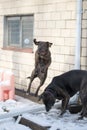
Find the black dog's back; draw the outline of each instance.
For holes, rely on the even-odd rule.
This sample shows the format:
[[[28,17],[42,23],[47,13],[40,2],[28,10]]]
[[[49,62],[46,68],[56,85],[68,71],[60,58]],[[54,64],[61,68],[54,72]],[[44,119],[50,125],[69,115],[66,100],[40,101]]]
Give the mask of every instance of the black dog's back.
[[[61,89],[66,90],[68,90],[66,91],[70,94],[71,98],[78,90],[79,92],[79,90],[81,86],[82,80],[86,78],[87,78],[87,71],[83,70],[72,70],[70,71],[69,71],[61,75],[54,77],[52,81],[48,86],[46,89],[54,89],[56,92],[57,88],[59,88],[60,86]]]

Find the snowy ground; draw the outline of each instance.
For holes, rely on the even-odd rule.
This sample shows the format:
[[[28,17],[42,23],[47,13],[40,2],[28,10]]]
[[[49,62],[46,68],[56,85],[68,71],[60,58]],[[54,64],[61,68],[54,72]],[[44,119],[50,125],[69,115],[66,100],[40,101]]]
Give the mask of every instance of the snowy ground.
[[[85,118],[82,120],[78,120],[79,114],[80,113],[76,114],[70,114],[68,110],[66,113],[62,116],[64,117],[59,117],[60,111],[60,109],[55,108],[61,105],[59,104],[61,103],[56,104],[55,107],[54,107],[47,113],[45,110],[44,105],[41,105],[30,101],[26,99],[22,98],[18,96],[16,96],[16,101],[12,100],[8,100],[4,102],[0,102],[0,115],[11,112],[15,113],[17,111],[21,111],[26,108],[30,110],[30,112],[23,114],[23,118],[24,117],[28,119],[30,119],[35,122],[38,123],[43,126],[50,126],[52,127],[48,129],[51,130],[78,130],[76,129],[81,130],[87,130],[87,118]],[[3,119],[0,119],[0,130],[13,130],[11,129],[16,130],[31,130],[31,129],[25,126],[18,124],[17,123],[13,118],[7,118]],[[5,110],[9,111],[10,112],[5,112]]]

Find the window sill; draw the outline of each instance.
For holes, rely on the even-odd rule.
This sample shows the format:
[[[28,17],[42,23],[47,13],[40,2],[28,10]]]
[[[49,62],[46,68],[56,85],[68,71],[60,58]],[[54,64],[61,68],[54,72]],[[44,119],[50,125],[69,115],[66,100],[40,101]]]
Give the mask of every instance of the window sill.
[[[6,50],[19,52],[32,53],[33,53],[33,49],[29,48],[23,48],[25,49],[21,48],[23,49],[19,48],[11,47],[5,47],[3,48],[2,49],[2,50]]]

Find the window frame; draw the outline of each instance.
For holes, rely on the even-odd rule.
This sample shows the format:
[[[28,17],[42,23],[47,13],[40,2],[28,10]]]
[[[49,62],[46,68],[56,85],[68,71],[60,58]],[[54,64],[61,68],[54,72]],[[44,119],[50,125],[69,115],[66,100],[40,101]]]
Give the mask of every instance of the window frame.
[[[4,38],[3,42],[4,40],[3,47],[2,49],[7,50],[11,50],[25,52],[33,52],[33,41],[32,41],[32,45],[31,43],[32,47],[25,47],[21,44],[23,44],[22,35],[23,35],[22,28],[22,17],[27,17],[32,16],[33,21],[32,32],[32,40],[33,40],[34,27],[34,15],[32,14],[28,15],[16,15],[8,16],[4,16]],[[8,19],[11,18],[13,18],[11,17],[16,18],[18,17],[20,20],[20,33],[21,31],[20,36],[20,44],[18,45],[15,44],[13,47],[13,43],[11,47],[11,43],[9,46],[8,39]]]

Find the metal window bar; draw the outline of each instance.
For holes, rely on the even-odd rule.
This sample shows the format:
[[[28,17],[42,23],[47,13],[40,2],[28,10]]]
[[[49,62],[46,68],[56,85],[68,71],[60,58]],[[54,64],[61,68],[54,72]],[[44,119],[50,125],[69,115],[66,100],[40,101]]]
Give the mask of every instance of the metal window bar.
[[[23,17],[22,18],[22,46],[26,48],[27,47],[28,47],[32,48],[33,44],[32,46],[33,36],[33,17],[31,16],[29,17],[27,16]]]
[[[11,46],[20,46],[20,18],[16,17],[15,18],[11,17],[12,18],[8,18],[8,45]]]

